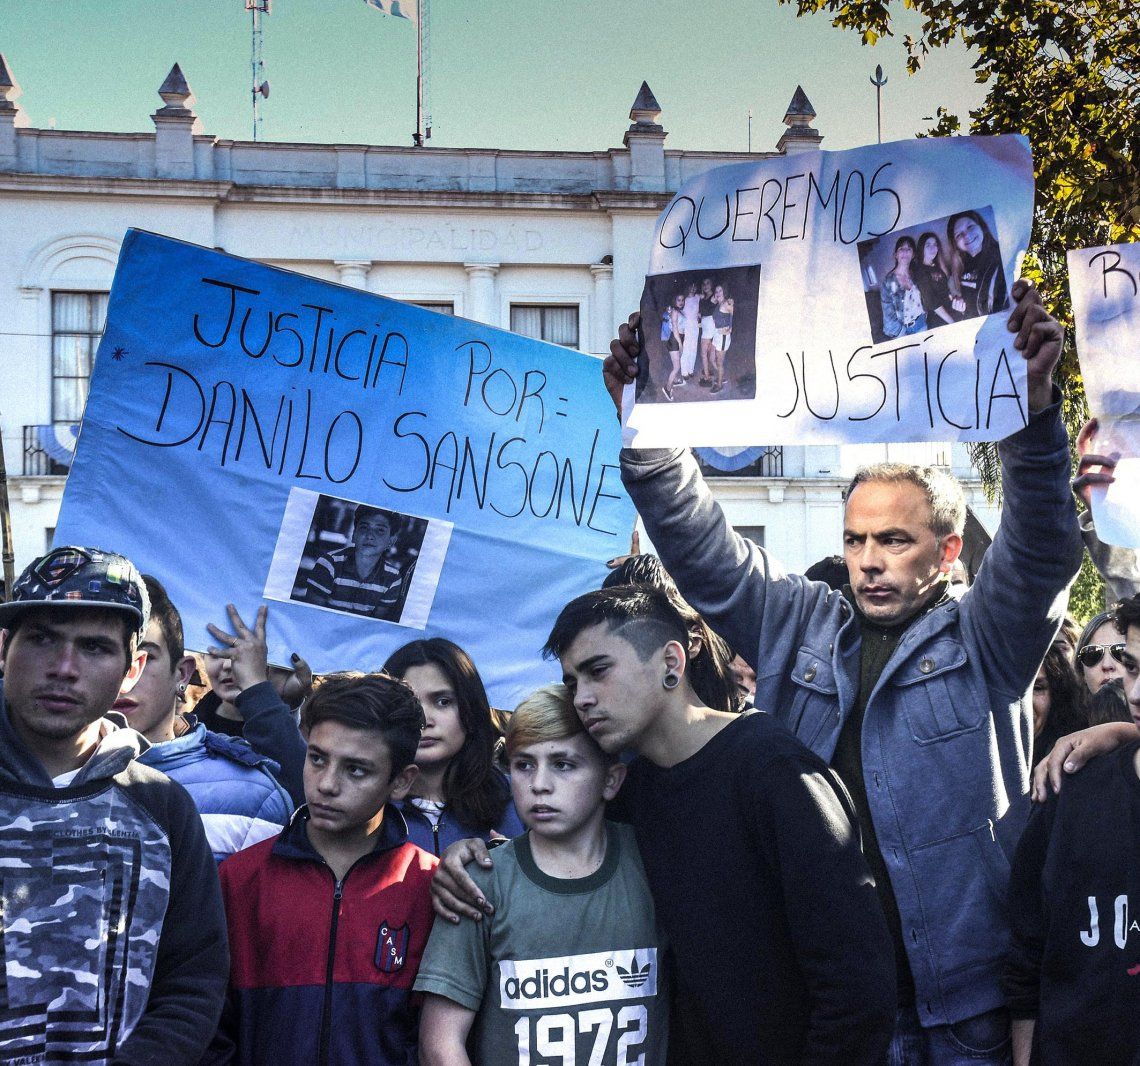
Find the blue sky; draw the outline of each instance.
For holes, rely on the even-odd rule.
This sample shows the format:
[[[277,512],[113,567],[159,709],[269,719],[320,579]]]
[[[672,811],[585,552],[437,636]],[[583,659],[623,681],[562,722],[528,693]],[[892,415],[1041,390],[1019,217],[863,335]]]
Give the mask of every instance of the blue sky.
[[[854,35],[833,30],[825,17],[799,18],[773,0],[623,0],[619,3],[596,0],[431,0],[433,146],[600,150],[620,145],[631,103],[645,78],[661,106],[670,149],[745,150],[748,109],[753,111],[753,149],[771,149],[782,131],[781,119],[797,84],[802,84],[818,113],[824,148],[849,148],[875,139],[874,90],[867,79],[878,62],[890,79],[884,91],[884,141],[912,136],[940,103],[964,113],[982,98],[963,47],[942,50],[915,78],[905,74],[901,34],[869,49]],[[241,139],[250,137],[250,19],[240,0],[0,0],[0,48],[24,91],[23,103],[33,126],[121,131],[150,130],[149,114],[161,104],[155,90],[177,60],[195,92],[205,133]],[[263,108],[264,140],[400,144],[409,143],[415,120],[415,32],[409,23],[384,16],[358,0],[275,0],[265,25],[264,57],[272,95]]]

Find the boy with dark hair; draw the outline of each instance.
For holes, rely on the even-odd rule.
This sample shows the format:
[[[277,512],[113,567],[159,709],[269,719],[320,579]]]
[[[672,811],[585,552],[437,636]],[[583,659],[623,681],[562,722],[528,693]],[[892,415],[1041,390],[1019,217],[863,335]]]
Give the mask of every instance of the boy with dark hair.
[[[1095,1063],[1099,1066],[1130,1066],[1140,1060],[1140,929],[1134,914],[1140,901],[1140,737],[1134,729],[1131,741],[1093,759],[1042,805],[1035,806],[1014,858],[1009,895],[1013,934],[1003,982],[1013,1019],[1013,1056],[1015,1066]],[[1113,620],[1125,637],[1128,662],[1140,662],[1140,595],[1119,603]],[[1131,679],[1127,693],[1134,723],[1140,726],[1140,677]]]
[[[559,658],[579,719],[605,752],[637,751],[611,814],[632,822],[659,919],[672,944],[677,990],[671,1053],[687,1063],[727,1066],[731,1064],[879,1064],[890,1041],[896,1002],[891,943],[874,885],[861,852],[856,817],[848,795],[832,771],[767,714],[715,712],[697,700],[689,679],[686,624],[662,592],[644,587],[601,590],[575,599],[558,616],[545,650]],[[486,900],[462,870],[465,857],[487,858],[478,841],[467,841],[447,853],[433,889],[440,914],[475,913],[472,902],[486,910]]]
[[[321,555],[308,578],[306,602],[339,610],[390,620],[398,617],[405,574],[399,565],[388,557],[388,551],[398,539],[399,526],[392,512],[362,504],[355,509],[351,544]]]
[[[139,647],[147,656],[138,682],[122,691],[113,706],[151,743],[138,759],[186,787],[200,813],[214,857],[219,863],[231,854],[278,833],[293,812],[293,803],[276,778],[277,764],[254,751],[244,740],[209,731],[205,725],[179,714],[185,687],[194,669],[194,658],[184,654],[182,619],[160,582],[149,574],[142,577],[151,602],[151,615]]]
[[[230,992],[215,1045],[214,1061],[267,1064],[290,1062],[377,1065],[414,1063],[419,1013],[412,1004],[412,987],[432,922],[429,882],[437,860],[408,841],[406,823],[391,801],[404,798],[415,776],[414,758],[424,720],[420,705],[408,685],[381,674],[341,674],[325,679],[303,711],[302,725],[308,740],[303,784],[307,801],[280,835],[230,857],[220,868],[232,957]]]
[[[534,692],[512,714],[505,737],[515,805],[529,831],[496,851],[494,869],[474,871],[483,896],[496,904],[495,915],[479,924],[436,922],[414,987],[427,993],[421,1029],[421,1066],[547,1062],[638,1062],[645,1066],[663,1066],[667,1039],[667,1000],[652,901],[630,828],[605,822],[604,807],[621,786],[626,768],[585,733],[565,686],[555,684]]]

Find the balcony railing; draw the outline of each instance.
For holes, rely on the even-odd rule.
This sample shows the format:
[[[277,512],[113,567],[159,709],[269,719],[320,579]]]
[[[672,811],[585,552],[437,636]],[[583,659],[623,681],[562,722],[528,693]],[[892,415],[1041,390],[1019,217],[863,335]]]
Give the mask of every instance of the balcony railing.
[[[72,424],[57,424],[23,425],[23,476],[53,476],[66,475],[69,471],[73,456],[78,427]]]
[[[779,446],[760,446],[744,448],[695,448],[694,453],[703,472],[707,477],[784,477],[783,447]]]

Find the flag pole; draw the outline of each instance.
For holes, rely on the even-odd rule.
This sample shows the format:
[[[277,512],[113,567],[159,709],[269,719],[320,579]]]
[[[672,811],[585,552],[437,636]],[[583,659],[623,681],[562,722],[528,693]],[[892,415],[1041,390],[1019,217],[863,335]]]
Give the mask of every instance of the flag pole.
[[[421,148],[424,144],[423,84],[423,20],[425,13],[422,9],[424,5],[421,3],[417,12],[416,24],[417,38],[417,99],[416,132],[414,136],[414,146]]]

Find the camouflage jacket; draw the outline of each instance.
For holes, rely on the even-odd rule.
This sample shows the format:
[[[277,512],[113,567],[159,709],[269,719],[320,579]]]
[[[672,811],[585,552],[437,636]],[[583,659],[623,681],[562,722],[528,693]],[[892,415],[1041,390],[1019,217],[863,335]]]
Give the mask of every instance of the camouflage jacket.
[[[78,1061],[117,1066],[161,1062],[166,1066],[196,1063],[216,1024],[224,996],[229,960],[216,869],[194,804],[184,789],[134,759],[147,742],[115,716],[105,719],[101,743],[70,785],[56,788],[10,724],[0,686],[0,857],[4,902],[0,925],[6,969],[0,1028],[0,1060],[52,1064]]]

